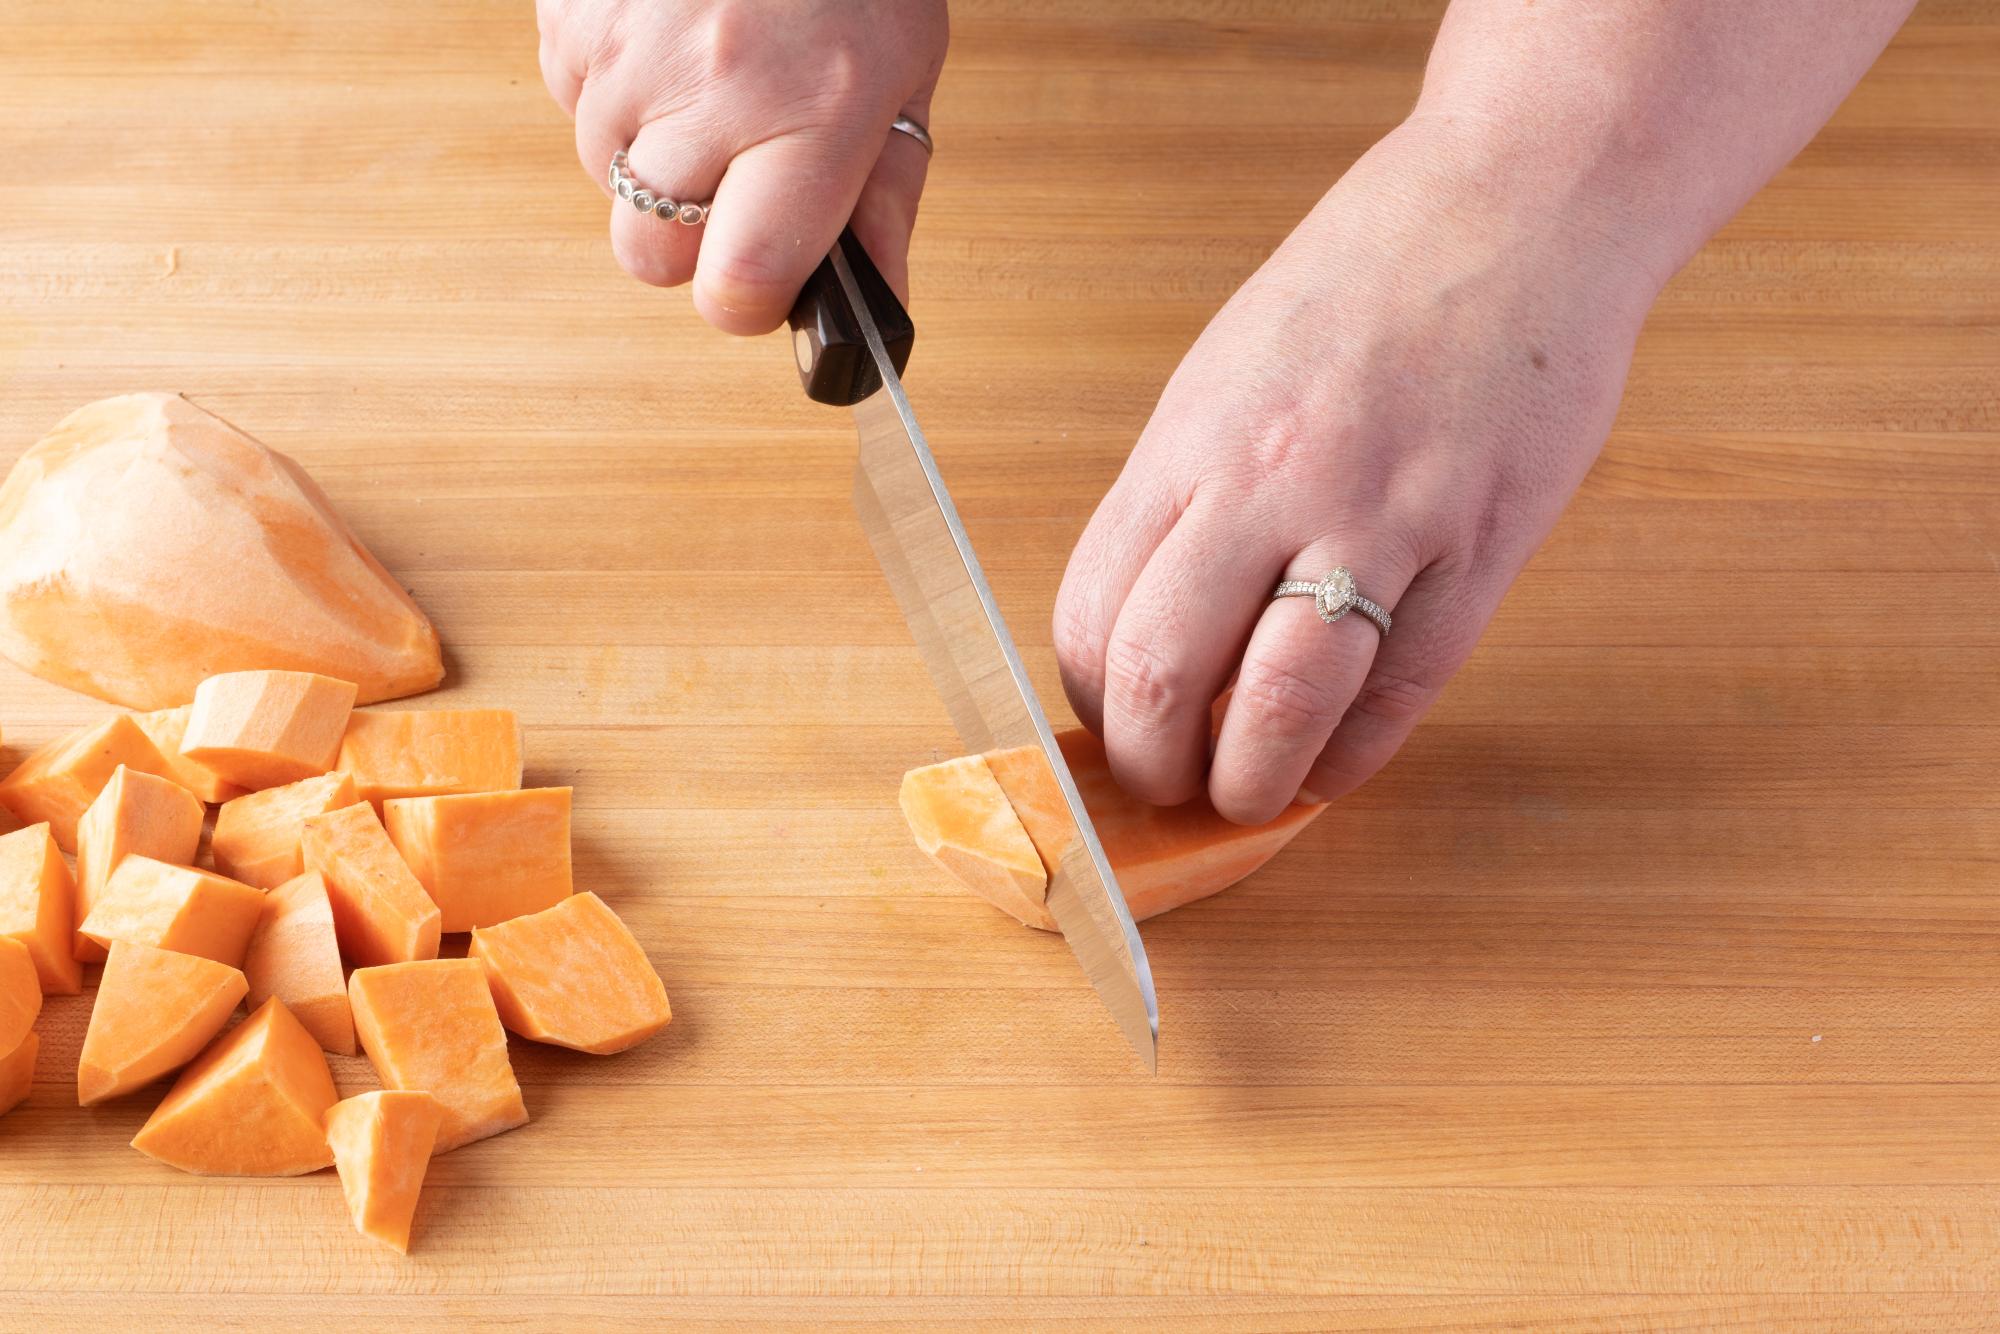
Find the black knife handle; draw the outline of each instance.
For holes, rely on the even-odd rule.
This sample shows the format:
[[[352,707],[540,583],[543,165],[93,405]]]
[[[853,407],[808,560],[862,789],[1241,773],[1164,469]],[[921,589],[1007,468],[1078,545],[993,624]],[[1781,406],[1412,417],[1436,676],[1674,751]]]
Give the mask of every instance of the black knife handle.
[[[789,317],[795,356],[803,388],[810,399],[837,406],[852,406],[879,390],[882,381],[830,258],[823,258],[800,292]],[[911,318],[849,227],[844,228],[838,241],[899,376],[906,364],[915,338]]]

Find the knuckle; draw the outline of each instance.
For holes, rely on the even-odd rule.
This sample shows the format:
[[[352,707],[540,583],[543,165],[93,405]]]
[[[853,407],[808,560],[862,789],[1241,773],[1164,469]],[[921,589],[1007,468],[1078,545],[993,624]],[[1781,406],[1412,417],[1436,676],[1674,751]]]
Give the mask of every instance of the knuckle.
[[[1269,660],[1257,660],[1244,663],[1233,696],[1249,708],[1259,730],[1283,740],[1302,740],[1325,735],[1339,719],[1341,702],[1332,686]]]
[[[1371,671],[1347,711],[1394,724],[1414,723],[1435,701],[1442,687],[1440,683]]]
[[[1100,676],[1105,637],[1095,618],[1081,608],[1072,598],[1059,599],[1052,622],[1053,647],[1059,664],[1065,672],[1078,679],[1095,679]]]
[[[1115,638],[1106,650],[1104,664],[1105,691],[1133,721],[1150,730],[1191,702],[1193,692],[1185,665],[1161,651],[1149,639]]]

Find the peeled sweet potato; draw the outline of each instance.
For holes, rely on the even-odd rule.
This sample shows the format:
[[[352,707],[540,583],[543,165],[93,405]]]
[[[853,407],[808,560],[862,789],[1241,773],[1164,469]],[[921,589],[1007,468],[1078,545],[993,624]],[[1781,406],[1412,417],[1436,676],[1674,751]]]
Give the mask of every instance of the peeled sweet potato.
[[[324,1128],[324,1115],[338,1098],[329,1067],[317,1043],[279,1001],[273,1000],[214,1043],[188,1067],[133,1140],[133,1147],[160,1161],[191,1173],[210,1175],[291,1176],[315,1171],[333,1163]]]
[[[292,783],[327,772],[333,767],[357,693],[353,683],[314,673],[293,671],[242,671],[211,676],[198,686],[181,745],[181,754],[242,788],[255,790]]]
[[[371,806],[362,802],[336,811],[307,818],[303,823],[302,848],[306,869],[323,876],[342,955],[356,967],[435,959],[439,953],[440,913],[395,848]]]
[[[1057,734],[1057,739],[1135,921],[1142,920],[1222,891],[1262,866],[1325,808],[1295,804],[1268,824],[1253,827],[1231,824],[1202,797],[1176,807],[1156,807],[1128,796],[1113,780],[1101,741],[1080,727]],[[1066,803],[1046,760],[1038,746],[986,753],[984,759],[1045,867],[1056,865],[1067,850],[1070,825]],[[920,805],[950,804],[962,780],[949,763],[912,771],[905,778],[906,794],[914,783]],[[1046,927],[1043,921],[982,890],[982,894],[1029,925]],[[984,860],[998,863],[1005,855],[1004,847],[992,850]],[[971,820],[959,822],[964,830],[977,827]]]
[[[75,956],[75,886],[69,869],[44,822],[0,836],[0,935],[24,944],[34,960],[44,994],[78,994],[81,988],[81,968]]]
[[[326,1114],[326,1135],[352,1219],[359,1232],[404,1254],[408,1251],[410,1230],[420,1191],[442,1119],[442,1109],[429,1092],[382,1090],[365,1093],[335,1104]]]
[[[189,703],[200,681],[216,673],[260,669],[306,670],[356,683],[363,703],[433,688],[443,677],[438,638],[423,612],[346,527],[320,489],[295,462],[177,395],[144,393],[103,400],[77,410],[19,458],[0,490],[0,652],[37,676],[132,708],[152,711]]]
[[[585,891],[547,910],[474,931],[467,956],[483,963],[496,1007],[505,1028],[530,1039],[600,1055],[623,1051],[654,1035],[672,1019],[663,984],[640,943],[597,895]]]
[[[1048,876],[1040,856],[984,756],[972,755],[907,772],[898,795],[902,811],[920,849],[968,888],[1028,925],[1054,931],[1058,926],[1046,907]]]
[[[25,1100],[32,1089],[39,1048],[39,1036],[31,1030],[12,1051],[0,1053],[0,1115],[4,1115]]]
[[[169,780],[120,766],[78,823],[76,877],[76,958],[87,963],[104,960],[104,947],[80,935],[82,923],[102,895],[112,872],[126,856],[135,854],[176,865],[190,865],[196,857],[204,816],[203,806],[193,794]]]
[[[388,835],[441,913],[441,930],[448,933],[489,926],[557,905],[572,893],[570,830],[571,788],[561,787],[428,797],[394,798],[382,802],[382,817]]]
[[[200,957],[117,940],[111,946],[91,1012],[78,1066],[78,1103],[87,1106],[127,1093],[162,1077],[195,1058],[225,1024],[246,992],[245,976],[237,969]]]
[[[358,801],[351,779],[345,773],[335,772],[240,796],[224,804],[218,811],[210,848],[217,868],[225,874],[260,888],[275,888],[305,871],[301,846],[305,819],[350,806]]]
[[[119,864],[79,930],[84,937],[108,948],[113,941],[124,940],[211,959],[235,968],[241,965],[250,938],[262,915],[263,892],[229,879],[193,868],[174,866],[145,856],[127,855]]]
[[[268,892],[262,917],[246,952],[243,969],[248,985],[248,1003],[253,1010],[275,995],[327,1051],[350,1056],[356,1052],[356,1042],[331,907],[323,878],[316,873],[306,873]]]
[[[160,752],[166,766],[164,776],[179,784],[205,803],[224,803],[242,795],[246,790],[224,780],[212,770],[179,753],[192,708],[190,704],[174,708],[132,714],[131,719],[153,742]]]
[[[352,774],[360,799],[377,804],[389,798],[433,796],[520,789],[522,768],[518,721],[512,710],[486,709],[482,710],[401,710],[356,712],[350,720],[335,767]]]
[[[385,1088],[429,1091],[437,1100],[444,1114],[434,1150],[439,1154],[526,1123],[528,1116],[508,1055],[507,1042],[482,965],[475,959],[438,959],[356,969],[349,978],[350,998],[358,1037]]]
[[[13,939],[0,939],[0,1052],[12,1051],[30,1031],[41,1010],[43,993],[33,958],[25,946]]]
[[[170,772],[166,761],[147,734],[128,715],[116,716],[63,737],[28,755],[0,784],[0,803],[25,823],[47,822],[58,845],[68,854],[77,852],[77,824],[119,766],[164,777]]]

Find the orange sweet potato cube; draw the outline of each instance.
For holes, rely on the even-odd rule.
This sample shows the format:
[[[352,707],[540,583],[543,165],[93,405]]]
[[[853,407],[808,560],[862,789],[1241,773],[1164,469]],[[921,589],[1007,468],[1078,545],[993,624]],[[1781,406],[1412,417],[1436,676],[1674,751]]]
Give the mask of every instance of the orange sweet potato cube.
[[[254,1010],[275,995],[327,1051],[353,1056],[357,1047],[329,897],[322,876],[308,872],[267,893],[261,922],[251,939],[244,962],[249,1006]]]
[[[510,710],[398,710],[356,712],[350,720],[336,767],[352,774],[361,799],[375,804],[389,798],[431,796],[516,789],[521,786],[522,768],[518,721]]]
[[[126,715],[116,715],[108,720],[63,737],[30,755],[0,783],[0,802],[26,825],[46,821],[62,851],[74,854],[77,847],[77,823],[119,765],[165,777],[169,766],[149,737]]]
[[[76,958],[89,963],[104,959],[103,947],[82,937],[80,929],[92,906],[100,899],[111,874],[126,855],[139,855],[176,865],[190,865],[196,856],[205,809],[194,795],[174,782],[120,765],[79,822],[76,876]]]
[[[306,868],[324,877],[342,955],[356,967],[436,958],[439,949],[440,913],[390,841],[372,807],[363,801],[343,809],[305,819],[302,843]]]
[[[4,1115],[25,1100],[31,1092],[39,1049],[39,1036],[31,1031],[12,1051],[0,1054],[0,1115]]]
[[[919,848],[969,888],[1015,918],[1045,930],[1056,930],[1056,922],[1046,906],[1048,877],[1041,857],[984,756],[972,755],[909,771],[902,781],[898,801]]]
[[[28,1035],[41,1011],[43,995],[38,971],[28,948],[14,939],[0,939],[0,1052],[10,1052]]]
[[[270,670],[225,673],[205,679],[197,689],[181,745],[181,755],[213,771],[227,781],[252,790],[292,783],[333,769],[358,691],[353,683],[308,672]]]
[[[211,959],[234,968],[241,966],[249,939],[262,915],[264,892],[229,879],[189,867],[180,867],[134,854],[121,861],[80,929],[84,936],[107,948],[113,940],[124,940]]]
[[[24,945],[34,959],[44,994],[79,994],[81,987],[81,968],[75,957],[75,887],[70,871],[44,821],[0,837],[0,937],[11,938]]]
[[[571,788],[563,787],[443,796],[387,799],[381,804],[387,834],[441,912],[441,931],[461,933],[553,906],[571,894],[570,816]]]
[[[188,790],[204,803],[223,803],[242,795],[245,789],[227,782],[212,770],[181,754],[180,750],[192,706],[183,705],[179,707],[132,714],[132,720],[153,742],[165,761],[165,776]]]
[[[348,807],[359,800],[349,776],[339,771],[240,796],[220,807],[210,845],[217,870],[253,886],[271,889],[296,877],[304,871],[302,848],[303,822],[309,817]]]
[[[111,947],[91,1012],[78,1066],[78,1105],[89,1106],[143,1087],[193,1060],[224,1026],[247,990],[243,973],[207,958],[116,940]]]
[[[636,938],[596,895],[585,891],[547,910],[474,931],[467,956],[483,964],[504,1027],[527,1038],[596,1054],[621,1052],[654,1035],[672,1019],[663,983]]]
[[[188,1067],[133,1140],[133,1147],[164,1163],[191,1173],[208,1175],[287,1176],[313,1172],[333,1163],[324,1128],[325,1113],[339,1099],[326,1060],[315,1039],[274,999],[212,1045]]]
[[[386,1088],[428,1091],[437,1099],[443,1114],[435,1151],[440,1154],[526,1123],[528,1115],[508,1057],[507,1042],[481,962],[470,958],[433,960],[356,969],[349,979],[350,997],[358,1038]]]
[[[384,1090],[365,1093],[335,1104],[326,1115],[326,1134],[353,1222],[360,1233],[406,1255],[415,1208],[444,1113],[429,1092]]]

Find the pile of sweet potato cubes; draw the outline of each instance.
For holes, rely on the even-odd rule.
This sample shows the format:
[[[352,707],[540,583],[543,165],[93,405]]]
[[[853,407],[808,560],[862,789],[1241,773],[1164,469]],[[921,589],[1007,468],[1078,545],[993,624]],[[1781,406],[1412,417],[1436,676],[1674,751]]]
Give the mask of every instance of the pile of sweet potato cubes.
[[[355,685],[304,671],[244,671],[207,678],[183,708],[115,716],[33,753],[0,784],[0,803],[29,826],[0,838],[0,1113],[22,1100],[34,1077],[41,996],[82,991],[85,963],[103,963],[76,1077],[80,1105],[119,1098],[180,1073],[132,1144],[160,1162],[200,1174],[295,1175],[335,1166],[359,1230],[403,1251],[428,1158],[523,1124],[529,1118],[508,1057],[507,1034],[599,1054],[621,1051],[655,1034],[671,1018],[666,993],[643,948],[596,895],[572,893],[569,788],[523,789],[518,723],[508,710],[355,711]],[[324,1053],[355,1054],[358,1040],[384,1087],[341,1101]],[[439,958],[442,934],[471,932],[465,958]],[[250,1016],[222,1031],[242,1002]],[[208,804],[219,807],[204,840]]]

